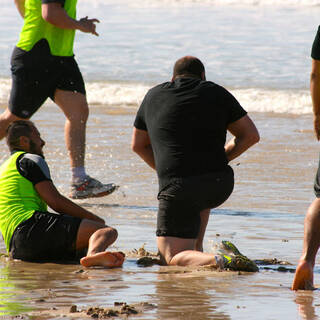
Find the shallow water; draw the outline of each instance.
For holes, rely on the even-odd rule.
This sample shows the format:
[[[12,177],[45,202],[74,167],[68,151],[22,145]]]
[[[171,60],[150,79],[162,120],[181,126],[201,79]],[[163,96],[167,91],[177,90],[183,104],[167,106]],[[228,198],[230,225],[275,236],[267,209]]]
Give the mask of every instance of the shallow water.
[[[234,242],[242,253],[253,259],[275,258],[293,263],[289,268],[294,269],[301,252],[304,214],[313,198],[313,181],[318,161],[319,148],[312,131],[311,102],[308,90],[311,45],[319,22],[319,0],[205,0],[139,0],[135,1],[83,0],[79,2],[79,16],[97,16],[102,22],[98,25],[99,38],[78,33],[76,41],[76,55],[86,82],[91,111],[88,124],[86,161],[89,174],[106,182],[115,182],[121,186],[117,192],[105,198],[77,201],[100,216],[119,230],[119,238],[112,248],[126,252],[144,245],[148,251],[156,252],[155,238],[157,181],[155,173],[130,151],[132,124],[136,110],[145,92],[152,84],[168,80],[174,60],[185,54],[196,54],[206,63],[208,79],[216,81],[231,90],[256,123],[261,135],[261,142],[231,164],[235,171],[236,183],[233,194],[219,209],[212,210],[204,245],[206,251],[211,251],[213,244],[225,239]],[[18,314],[33,319],[76,319],[86,318],[84,314],[72,314],[67,311],[73,303],[81,310],[91,306],[110,307],[118,300],[129,303],[148,302],[156,306],[134,317],[138,319],[267,319],[319,319],[319,291],[295,293],[289,290],[293,277],[292,272],[280,272],[263,268],[256,274],[208,271],[188,268],[138,267],[135,257],[129,256],[121,269],[96,269],[84,270],[78,265],[34,264],[0,258],[0,318],[8,319]],[[60,111],[49,102],[43,106],[33,119],[47,142],[45,153],[55,183],[61,192],[67,194],[70,178],[70,170],[63,137],[63,117]],[[0,113],[6,105],[10,88],[9,58],[22,22],[10,0],[1,0],[0,41]],[[4,142],[0,140],[0,163],[9,155]],[[320,288],[320,267],[315,268],[315,285]],[[4,243],[0,240],[0,251],[4,252]]]
[[[303,316],[303,313],[319,315],[319,292],[305,293],[294,293],[289,290],[293,277],[292,273],[261,269],[257,274],[238,274],[234,272],[199,271],[180,268],[152,267],[138,267],[134,257],[129,257],[121,270],[91,269],[79,274],[80,265],[33,264],[17,261],[0,260],[0,285],[3,289],[0,295],[0,313],[10,315],[35,312],[39,318],[39,310],[48,310],[54,314],[40,316],[44,319],[60,319],[58,315],[75,303],[82,310],[91,306],[110,307],[116,301],[124,301],[128,303],[149,302],[157,307],[137,315],[136,319],[257,319],[257,314],[262,313],[261,319],[317,319]],[[255,113],[251,115],[261,132],[261,142],[244,155],[232,163],[236,178],[235,191],[220,209],[212,211],[205,240],[205,250],[210,251],[214,243],[227,239],[235,243],[242,253],[253,259],[274,258],[292,263],[294,268],[301,252],[304,214],[313,197],[312,186],[318,158],[318,147],[311,130],[312,116],[281,116],[273,114]],[[119,238],[112,248],[127,252],[144,244],[147,251],[156,252],[155,237],[157,180],[154,172],[129,150],[134,113],[93,106],[88,126],[87,151],[87,162],[88,172],[106,182],[120,183],[120,189],[114,194],[104,198],[77,201],[82,205],[101,216],[119,231]],[[67,193],[70,175],[63,137],[63,117],[55,106],[48,104],[33,118],[47,144],[45,153],[54,181],[62,193]],[[3,141],[0,141],[0,160],[7,158],[7,151]],[[320,287],[320,269],[316,269],[315,285]],[[4,253],[4,245],[1,241],[0,248]]]

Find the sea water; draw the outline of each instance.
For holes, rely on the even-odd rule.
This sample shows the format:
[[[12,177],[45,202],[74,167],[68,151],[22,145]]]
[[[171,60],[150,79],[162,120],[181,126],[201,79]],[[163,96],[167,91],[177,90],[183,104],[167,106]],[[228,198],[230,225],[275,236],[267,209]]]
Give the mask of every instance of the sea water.
[[[317,165],[319,147],[313,134],[311,101],[308,87],[311,62],[310,51],[319,24],[320,1],[316,0],[216,0],[135,0],[78,0],[78,17],[87,16],[101,20],[97,27],[98,36],[76,32],[75,55],[86,82],[87,94],[91,109],[88,123],[86,163],[89,174],[106,182],[115,182],[121,186],[118,192],[105,198],[77,201],[81,205],[101,216],[119,231],[119,238],[112,248],[127,252],[144,244],[149,251],[156,251],[155,237],[157,180],[155,174],[129,148],[135,113],[144,95],[152,85],[170,80],[174,61],[184,55],[195,55],[204,62],[208,79],[224,86],[233,93],[255,122],[261,135],[260,143],[231,163],[235,173],[236,183],[234,193],[219,209],[212,210],[204,245],[206,251],[211,251],[213,243],[231,239],[249,258],[275,258],[291,262],[293,270],[302,250],[303,219],[308,206],[313,199],[312,184]],[[94,269],[81,273],[76,266],[0,261],[1,311],[4,315],[11,315],[63,308],[73,304],[84,308],[94,305],[106,307],[121,299],[129,303],[147,301],[157,307],[137,318],[146,319],[318,319],[320,300],[318,292],[296,293],[289,291],[294,274],[262,269],[256,274],[202,272],[158,267],[138,268],[134,258],[128,257],[122,269],[108,270]],[[63,136],[64,117],[58,108],[49,100],[33,118],[46,142],[45,153],[55,184],[62,193],[67,194],[70,180],[70,169]],[[9,63],[11,52],[17,40],[22,21],[11,0],[1,0],[0,39],[0,112],[6,107],[11,85]],[[0,141],[0,161],[9,156],[5,143]],[[318,266],[315,271],[315,285],[320,287],[320,272]],[[4,252],[4,244],[0,241],[0,250]],[[60,318],[51,314],[47,319]]]

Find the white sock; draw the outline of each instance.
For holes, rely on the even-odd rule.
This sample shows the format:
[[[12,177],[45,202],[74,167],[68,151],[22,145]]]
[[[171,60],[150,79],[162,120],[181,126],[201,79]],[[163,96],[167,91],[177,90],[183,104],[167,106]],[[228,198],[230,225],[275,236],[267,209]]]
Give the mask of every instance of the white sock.
[[[76,184],[82,182],[87,176],[86,172],[84,167],[83,166],[81,167],[73,167],[72,170],[72,182]]]
[[[225,262],[223,257],[219,255],[215,255],[214,258],[215,261],[218,268],[220,269],[224,269],[224,264]]]

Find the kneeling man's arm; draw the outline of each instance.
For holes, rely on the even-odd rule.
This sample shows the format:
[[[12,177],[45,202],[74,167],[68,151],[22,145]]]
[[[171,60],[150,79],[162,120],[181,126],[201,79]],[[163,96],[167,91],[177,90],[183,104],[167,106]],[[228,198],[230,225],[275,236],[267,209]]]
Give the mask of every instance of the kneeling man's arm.
[[[234,159],[239,156],[249,148],[260,140],[259,133],[255,125],[248,115],[246,115],[236,121],[229,124],[227,129],[234,137],[225,145],[225,149],[228,160],[230,161]]]
[[[81,207],[72,201],[60,194],[60,193],[56,188],[54,184],[50,181],[46,180],[35,184],[35,188],[39,194],[42,199],[46,202],[48,206],[57,212],[63,214],[68,214],[68,215],[85,219],[93,220],[105,224],[104,220],[87,210]]]
[[[155,169],[155,163],[154,156],[149,136],[147,131],[138,129],[134,127],[133,131],[131,147],[133,151],[139,155],[151,168]]]

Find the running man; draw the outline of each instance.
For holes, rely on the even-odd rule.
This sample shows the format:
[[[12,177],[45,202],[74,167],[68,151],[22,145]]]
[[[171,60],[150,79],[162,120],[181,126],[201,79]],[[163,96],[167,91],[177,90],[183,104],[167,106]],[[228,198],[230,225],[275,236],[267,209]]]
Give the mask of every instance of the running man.
[[[123,263],[125,255],[120,252],[108,252],[104,250],[117,240],[117,230],[106,225],[104,220],[61,195],[52,182],[48,166],[44,158],[42,149],[45,143],[41,138],[38,130],[31,121],[18,120],[11,123],[7,130],[6,139],[11,155],[0,167],[0,228],[8,252],[12,258],[21,260],[38,262],[47,261],[55,262],[75,260],[81,253],[87,249],[87,255],[81,258],[80,263],[86,267],[96,266],[111,267],[120,267]],[[59,214],[51,213],[46,210],[48,205]]]
[[[291,289],[294,290],[313,290],[313,271],[316,257],[320,244],[320,160],[319,163],[314,185],[315,199],[309,207],[304,222],[304,230],[303,251],[298,264]],[[314,129],[317,140],[320,140],[320,25],[314,40],[311,53],[312,61],[312,67],[310,81],[310,90],[312,99],[314,119]]]
[[[134,124],[132,143],[132,148],[149,166],[157,171],[159,182],[159,205],[157,221],[157,242],[162,262],[168,265],[203,265],[210,264],[224,268],[229,261],[225,261],[223,257],[203,252],[203,240],[211,209],[220,206],[232,193],[234,182],[233,170],[227,163],[236,158],[259,140],[259,134],[254,124],[235,98],[224,88],[210,81],[206,81],[204,66],[200,60],[190,55],[177,60],[174,67],[172,81],[163,83],[151,89],[146,95],[138,111]],[[228,130],[234,137],[226,144],[226,134]]]
[[[24,19],[24,24],[17,44],[13,51],[11,61],[12,85],[8,107],[0,116],[0,140],[4,137],[8,125],[13,121],[20,119],[30,119],[49,96],[60,108],[66,117],[65,130],[65,138],[70,160],[72,172],[72,179],[70,197],[75,199],[79,198],[98,197],[110,194],[118,187],[114,184],[103,184],[97,180],[90,177],[85,170],[85,156],[86,124],[89,112],[84,82],[78,66],[74,58],[73,48],[75,32],[77,30],[97,36],[96,27],[97,19],[82,18],[76,21],[76,8],[77,0],[14,0],[19,12]]]

